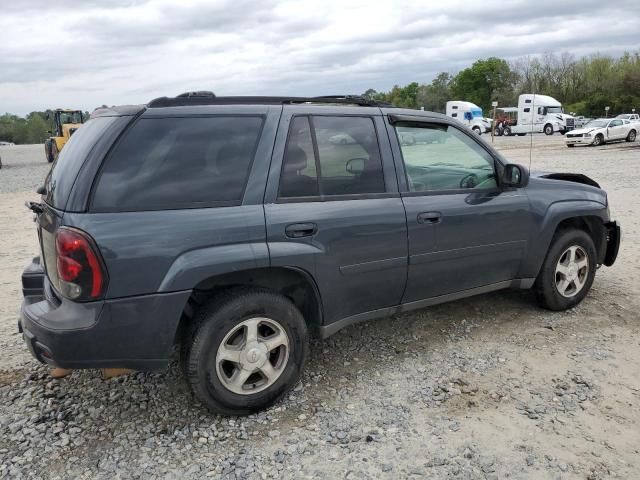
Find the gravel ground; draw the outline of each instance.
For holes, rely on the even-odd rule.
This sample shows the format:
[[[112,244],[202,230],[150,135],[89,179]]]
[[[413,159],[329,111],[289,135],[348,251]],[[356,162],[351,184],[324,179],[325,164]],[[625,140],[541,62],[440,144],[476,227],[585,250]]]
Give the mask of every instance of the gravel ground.
[[[303,380],[279,406],[244,419],[213,416],[192,398],[175,364],[160,373],[139,373],[104,381],[97,371],[79,371],[60,381],[49,379],[46,368],[30,358],[15,327],[20,301],[19,279],[22,268],[38,250],[31,216],[23,206],[48,169],[41,146],[3,147],[0,151],[4,165],[0,173],[0,415],[0,478],[327,478],[498,478],[565,479],[637,478],[640,467],[640,337],[640,252],[637,246],[639,231],[640,144],[618,144],[595,148],[565,149],[562,136],[533,137],[533,169],[582,172],[601,182],[624,229],[623,246],[616,266],[599,270],[590,296],[576,309],[558,314],[539,309],[528,291],[499,292],[351,327],[323,342],[314,342]],[[529,137],[496,138],[496,146],[513,162],[529,164]]]

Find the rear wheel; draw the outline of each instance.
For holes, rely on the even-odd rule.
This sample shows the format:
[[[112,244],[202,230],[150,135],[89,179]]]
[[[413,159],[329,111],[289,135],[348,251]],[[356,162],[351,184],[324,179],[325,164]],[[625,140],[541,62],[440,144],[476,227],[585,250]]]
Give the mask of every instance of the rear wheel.
[[[537,278],[535,287],[539,304],[543,307],[552,310],[565,310],[573,307],[582,301],[589,291],[594,280],[597,260],[595,247],[592,239],[585,231],[572,229],[557,232],[552,242],[540,272]]]
[[[636,132],[635,130],[631,130],[626,138],[626,141],[629,142],[634,142],[636,139]]]
[[[553,135],[554,131],[553,126],[550,124],[546,124],[544,128],[544,133],[547,135]]]
[[[298,309],[287,298],[271,292],[259,290],[233,290],[214,299],[200,310],[193,322],[182,344],[182,357],[183,367],[195,396],[214,412],[230,415],[245,415],[266,408],[280,399],[299,380],[308,351],[307,329],[304,319]]]
[[[506,136],[511,136],[512,134],[510,127],[506,126],[505,128],[504,126],[503,134]]]

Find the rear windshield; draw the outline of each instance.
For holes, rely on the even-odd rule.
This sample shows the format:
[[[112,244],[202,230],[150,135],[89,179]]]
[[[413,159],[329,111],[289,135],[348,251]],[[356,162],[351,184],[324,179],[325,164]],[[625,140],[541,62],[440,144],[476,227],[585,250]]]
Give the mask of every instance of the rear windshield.
[[[140,118],[128,131],[105,162],[93,198],[91,211],[133,211],[209,207],[240,204],[262,127],[263,118],[258,116],[213,116],[205,117]]]
[[[45,180],[46,194],[45,201],[55,208],[64,209],[72,187],[77,175],[87,156],[103,133],[116,121],[118,117],[100,117],[90,120],[75,131],[58,156]]]

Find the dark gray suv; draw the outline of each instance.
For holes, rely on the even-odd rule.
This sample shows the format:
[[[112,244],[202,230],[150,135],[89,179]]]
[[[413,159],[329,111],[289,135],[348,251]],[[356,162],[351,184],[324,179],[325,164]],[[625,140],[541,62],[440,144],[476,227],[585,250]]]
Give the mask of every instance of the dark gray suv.
[[[179,344],[184,370],[196,396],[212,410],[228,414],[246,414],[273,404],[299,379],[307,353],[309,335],[328,336],[354,323],[504,288],[534,288],[541,305],[554,311],[574,307],[588,294],[598,265],[613,265],[619,248],[620,228],[609,216],[606,193],[592,180],[580,174],[529,174],[526,168],[509,163],[489,145],[454,120],[439,114],[381,106],[358,97],[278,98],[274,97],[217,97],[207,92],[155,99],[147,105],[101,109],[70,139],[41,187],[42,202],[28,205],[36,214],[41,253],[23,273],[24,298],[19,329],[37,360],[65,368],[125,367],[144,370],[164,367]]]

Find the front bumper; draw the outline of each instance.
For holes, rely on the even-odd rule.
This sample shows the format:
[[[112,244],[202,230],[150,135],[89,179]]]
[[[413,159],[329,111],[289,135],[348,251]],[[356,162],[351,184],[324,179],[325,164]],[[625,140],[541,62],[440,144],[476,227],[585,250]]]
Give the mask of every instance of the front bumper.
[[[567,145],[573,144],[571,145],[591,145],[593,142],[594,138],[592,137],[566,137],[565,141]]]
[[[149,295],[84,303],[74,302],[57,295],[39,264],[39,259],[34,259],[33,263],[26,268],[22,277],[24,297],[18,327],[32,355],[41,362],[64,368],[130,368],[140,370],[151,370],[164,367],[171,356],[178,324],[191,291]]]
[[[606,266],[612,266],[615,262],[619,252],[622,234],[620,224],[616,221],[612,221],[605,224],[607,231],[607,246],[603,264]]]

